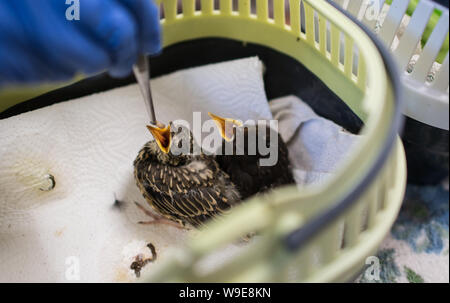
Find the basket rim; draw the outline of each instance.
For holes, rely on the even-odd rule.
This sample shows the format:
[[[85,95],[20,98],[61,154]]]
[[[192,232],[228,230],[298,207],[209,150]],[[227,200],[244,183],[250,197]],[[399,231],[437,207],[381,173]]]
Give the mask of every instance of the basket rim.
[[[377,36],[365,25],[352,15],[331,0],[325,1],[332,6],[362,29],[373,42],[380,54],[392,85],[394,96],[394,108],[393,112],[392,123],[381,151],[366,175],[357,185],[354,190],[349,193],[332,207],[326,210],[310,220],[300,227],[288,234],[284,239],[284,244],[288,250],[295,251],[307,243],[316,234],[325,228],[348,209],[357,202],[359,197],[362,195],[379,173],[394,147],[396,141],[397,135],[401,133],[404,123],[404,117],[402,114],[404,103],[402,86],[399,73],[393,58],[388,50]]]

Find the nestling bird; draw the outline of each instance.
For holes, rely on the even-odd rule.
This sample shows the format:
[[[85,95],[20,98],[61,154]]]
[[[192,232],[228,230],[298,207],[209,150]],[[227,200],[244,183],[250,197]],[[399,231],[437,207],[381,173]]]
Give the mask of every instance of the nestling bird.
[[[258,193],[262,193],[280,186],[290,184],[295,184],[288,155],[288,150],[286,145],[277,131],[273,129],[266,123],[264,125],[260,122],[254,125],[243,125],[240,121],[229,118],[225,118],[209,113],[210,117],[216,122],[223,139],[220,152],[216,157],[219,167],[230,176],[232,182],[237,188],[243,200]],[[271,150],[278,159],[271,162],[267,160],[265,164],[260,160],[264,159],[268,160],[268,154],[263,155],[262,145],[266,147],[271,144],[273,145]]]
[[[218,214],[226,211],[241,200],[239,193],[227,174],[220,169],[213,156],[204,154],[194,155],[189,153],[183,154],[174,154],[173,150],[187,139],[191,148],[194,142],[191,132],[184,129],[176,135],[178,142],[173,142],[175,132],[171,131],[171,123],[167,127],[159,126],[146,126],[156,139],[145,144],[134,161],[134,174],[137,185],[148,203],[160,214],[165,218],[176,222],[183,226],[188,223],[194,226],[198,226]],[[146,223],[169,223],[165,220],[157,217],[148,212],[155,220]]]
[[[174,221],[183,226],[188,223],[194,226],[199,226],[211,218],[226,211],[243,200],[255,194],[265,192],[278,186],[294,183],[289,161],[287,148],[278,133],[268,126],[264,126],[266,131],[262,136],[257,136],[256,144],[249,139],[255,130],[258,135],[262,126],[244,126],[235,120],[224,118],[210,114],[218,126],[221,134],[224,139],[222,146],[223,152],[230,148],[232,153],[219,155],[191,154],[194,142],[191,132],[187,130],[183,130],[177,134],[171,129],[171,125],[147,126],[155,140],[145,144],[134,161],[134,173],[136,182],[145,199],[165,220],[149,212],[145,212],[154,218],[149,224],[158,223],[170,223]],[[261,165],[261,160],[266,158],[257,147],[256,153],[252,155],[251,148],[257,146],[261,139],[266,146],[271,140],[275,141],[277,160],[270,166]],[[179,147],[183,140],[190,142],[190,150],[186,153],[181,153],[174,152],[175,147]],[[231,131],[226,127],[232,122]]]

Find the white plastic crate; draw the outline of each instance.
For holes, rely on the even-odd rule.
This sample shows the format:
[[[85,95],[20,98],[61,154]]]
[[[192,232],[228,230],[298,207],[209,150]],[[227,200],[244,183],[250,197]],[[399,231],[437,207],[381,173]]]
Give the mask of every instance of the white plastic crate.
[[[405,115],[426,124],[445,130],[449,130],[449,62],[448,49],[442,64],[435,62],[448,35],[449,29],[449,14],[448,9],[430,0],[420,0],[410,18],[407,14],[407,10],[414,0],[393,0],[389,6],[385,0],[333,0],[340,5],[377,33],[379,37],[391,50],[401,71],[403,85],[405,89],[406,105],[404,111]],[[433,13],[436,9],[442,12],[436,25],[427,40],[425,45],[421,45],[423,35]]]

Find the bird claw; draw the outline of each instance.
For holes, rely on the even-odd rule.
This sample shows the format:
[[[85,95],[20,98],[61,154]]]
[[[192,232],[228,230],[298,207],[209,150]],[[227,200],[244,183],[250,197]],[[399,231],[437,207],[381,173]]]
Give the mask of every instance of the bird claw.
[[[138,224],[145,225],[162,224],[166,224],[177,228],[179,229],[186,230],[189,228],[186,228],[180,224],[177,223],[163,218],[159,219],[157,219],[150,221],[139,221]]]
[[[179,229],[187,229],[188,231],[188,228],[184,227],[182,224],[178,223],[172,221],[157,215],[146,209],[140,204],[139,203],[135,201],[136,206],[147,215],[154,219],[151,221],[139,221],[138,224],[146,225],[161,224],[166,224],[175,227]]]

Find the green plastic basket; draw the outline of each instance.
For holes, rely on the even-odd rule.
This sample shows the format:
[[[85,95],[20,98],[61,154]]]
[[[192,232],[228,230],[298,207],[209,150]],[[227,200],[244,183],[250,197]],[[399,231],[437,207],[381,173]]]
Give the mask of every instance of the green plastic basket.
[[[189,242],[183,251],[176,250],[148,277],[149,281],[229,282],[242,281],[300,281],[317,282],[348,281],[357,275],[364,266],[366,258],[374,253],[394,222],[402,201],[406,180],[405,158],[401,142],[395,135],[400,123],[398,80],[389,58],[383,54],[383,48],[353,20],[325,1],[289,1],[289,25],[285,13],[285,0],[273,1],[273,18],[269,18],[269,0],[256,0],[256,13],[251,13],[251,0],[240,0],[235,11],[231,0],[221,0],[216,8],[211,0],[203,0],[197,10],[194,0],[182,0],[181,12],[176,0],[162,0],[161,5],[165,15],[162,21],[165,47],[179,42],[211,37],[232,39],[262,45],[276,50],[297,60],[318,77],[356,113],[365,123],[360,144],[354,148],[345,162],[328,182],[299,190],[295,187],[282,188],[265,197],[255,197],[233,210],[226,220],[213,223]],[[241,254],[217,268],[208,272],[199,269],[201,262],[211,254],[237,239],[242,235],[256,230],[261,237],[246,246]],[[352,68],[356,49],[359,53],[356,69]],[[341,49],[339,41],[342,34],[346,43]],[[344,63],[339,58],[340,52],[344,52]],[[318,24],[314,23],[314,16],[318,16]],[[331,29],[328,38],[327,27]],[[302,17],[305,25],[302,30]]]
[[[370,32],[359,26],[354,19],[333,5],[323,0],[289,0],[289,15],[285,14],[285,0],[256,0],[239,0],[235,7],[232,0],[220,0],[216,6],[213,0],[202,0],[199,8],[193,0],[182,0],[180,6],[177,0],[161,0],[160,4],[164,12],[161,22],[163,29],[163,46],[167,47],[182,42],[205,38],[223,38],[256,44],[275,50],[298,61],[315,75],[351,109],[364,123],[359,141],[331,178],[320,184],[309,186],[300,190],[294,186],[277,189],[266,196],[252,198],[234,209],[224,220],[213,222],[189,241],[184,248],[165,252],[165,259],[143,281],[236,282],[293,281],[316,282],[349,281],[359,273],[364,266],[367,257],[373,255],[393,224],[402,202],[406,181],[405,157],[402,145],[396,134],[401,124],[400,92],[398,78],[387,53]],[[243,247],[241,253],[218,267],[205,272],[199,268],[203,259],[249,232],[258,232],[258,237]],[[3,92],[0,98],[9,101],[0,111],[29,98],[24,95],[19,98],[10,92]],[[269,3],[273,5],[273,18],[269,16]],[[251,4],[255,4],[256,10],[251,10]],[[47,90],[38,88],[34,93]],[[341,36],[345,43],[340,45]]]

